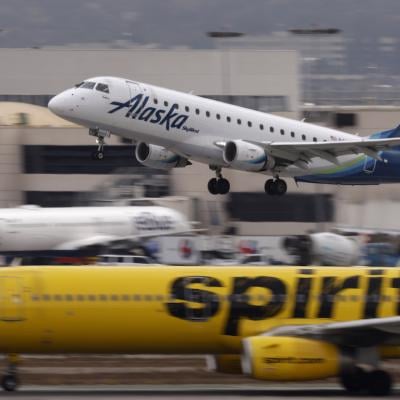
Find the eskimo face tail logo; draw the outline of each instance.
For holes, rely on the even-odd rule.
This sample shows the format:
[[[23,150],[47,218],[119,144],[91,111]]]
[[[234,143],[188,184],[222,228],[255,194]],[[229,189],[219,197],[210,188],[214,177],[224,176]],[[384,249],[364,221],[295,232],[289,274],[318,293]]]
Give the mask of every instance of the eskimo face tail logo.
[[[125,102],[120,102],[114,101],[110,103],[114,107],[107,113],[112,114],[126,109],[125,117],[160,125],[164,125],[168,131],[172,128],[179,129],[183,129],[185,124],[189,117],[188,115],[177,113],[178,106],[174,103],[169,110],[157,108],[153,106],[146,107],[150,96],[143,96],[143,94],[138,94],[131,99]]]

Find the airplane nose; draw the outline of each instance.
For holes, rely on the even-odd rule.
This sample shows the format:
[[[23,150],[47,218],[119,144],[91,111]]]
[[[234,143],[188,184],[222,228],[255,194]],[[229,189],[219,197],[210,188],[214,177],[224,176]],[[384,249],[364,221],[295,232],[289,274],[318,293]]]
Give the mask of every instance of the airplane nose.
[[[62,96],[60,95],[56,95],[50,100],[48,104],[48,108],[55,114],[57,115],[61,115],[63,112],[64,107],[63,102]]]

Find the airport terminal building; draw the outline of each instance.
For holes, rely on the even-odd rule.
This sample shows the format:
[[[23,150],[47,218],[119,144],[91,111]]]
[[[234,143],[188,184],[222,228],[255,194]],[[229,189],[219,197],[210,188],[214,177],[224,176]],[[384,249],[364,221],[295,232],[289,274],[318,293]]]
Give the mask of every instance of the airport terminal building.
[[[351,189],[305,184],[299,188],[289,182],[289,193],[284,197],[279,199],[265,195],[263,189],[266,176],[252,173],[223,171],[231,183],[231,193],[227,196],[211,196],[207,190],[207,181],[214,175],[207,166],[198,164],[168,172],[150,169],[137,162],[134,155],[134,145],[114,136],[110,138],[105,149],[106,158],[101,161],[91,160],[91,154],[95,147],[94,138],[88,135],[87,129],[69,123],[51,114],[45,107],[53,95],[89,77],[109,75],[150,83],[292,118],[302,118],[298,69],[298,57],[296,51],[274,51],[237,49],[204,50],[106,49],[0,49],[0,114],[1,148],[0,207],[8,207],[26,203],[47,206],[70,206],[131,197],[175,195],[189,197],[192,203],[191,218],[219,233],[228,226],[242,234],[282,234],[303,233],[308,230],[326,228],[332,223],[357,222],[353,214],[369,212],[363,207],[354,208],[354,204],[360,201],[360,188]],[[377,118],[370,132],[392,127],[389,121]],[[317,117],[317,110],[307,110]],[[378,192],[380,197],[384,196],[386,190]]]

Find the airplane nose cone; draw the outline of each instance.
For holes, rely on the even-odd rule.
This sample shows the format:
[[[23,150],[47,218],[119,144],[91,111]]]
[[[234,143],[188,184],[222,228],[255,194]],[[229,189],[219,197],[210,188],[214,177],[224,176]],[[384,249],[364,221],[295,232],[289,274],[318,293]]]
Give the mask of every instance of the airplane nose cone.
[[[55,114],[57,115],[61,115],[63,111],[63,105],[62,96],[58,95],[56,95],[50,100],[48,104],[48,108]]]

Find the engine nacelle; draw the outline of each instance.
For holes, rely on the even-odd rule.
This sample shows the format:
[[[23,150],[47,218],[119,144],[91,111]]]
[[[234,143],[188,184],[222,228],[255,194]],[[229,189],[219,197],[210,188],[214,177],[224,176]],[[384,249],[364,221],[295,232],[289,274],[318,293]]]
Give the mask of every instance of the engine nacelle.
[[[221,354],[217,355],[208,355],[206,361],[207,359],[207,370],[213,372],[217,372],[231,374],[242,374],[241,359],[240,355],[236,354]]]
[[[357,264],[360,257],[360,250],[358,244],[351,238],[329,232],[321,232],[305,236],[295,236],[285,238],[283,245],[290,254],[297,256],[298,264],[303,265],[315,264],[322,265],[347,266]]]
[[[342,356],[339,350],[335,345],[325,342],[301,338],[289,337],[255,336],[243,340],[242,367],[244,373],[254,378],[262,380],[281,381],[300,381],[322,379],[339,375],[342,371],[344,367]]]
[[[167,170],[174,168],[180,167],[184,167],[191,164],[188,160],[168,150],[163,147],[151,144],[141,142],[136,145],[135,155],[138,161],[145,166],[158,169]]]
[[[257,145],[240,140],[226,142],[223,152],[223,158],[224,162],[233,168],[246,171],[259,171],[272,169],[275,165],[275,159],[267,154],[263,148]]]

